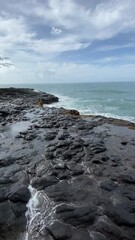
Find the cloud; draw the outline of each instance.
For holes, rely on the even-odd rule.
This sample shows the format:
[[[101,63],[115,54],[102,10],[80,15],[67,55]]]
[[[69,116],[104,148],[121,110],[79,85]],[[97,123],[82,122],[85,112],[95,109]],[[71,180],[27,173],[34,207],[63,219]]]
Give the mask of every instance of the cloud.
[[[44,76],[55,81],[62,81],[66,75],[66,77],[74,81],[85,79],[91,79],[89,80],[99,79],[101,75],[103,80],[112,74],[111,79],[113,78],[115,72],[123,78],[123,73],[119,73],[121,71],[125,72],[124,67],[126,67],[131,75],[134,73],[133,68],[134,64],[129,66],[125,60],[123,67],[117,68],[116,62],[118,62],[119,56],[108,56],[105,52],[121,48],[126,49],[131,47],[134,48],[134,43],[130,41],[130,34],[135,34],[135,19],[134,15],[135,11],[135,7],[134,0],[90,0],[92,1],[84,0],[25,0],[23,1],[11,0],[4,1],[0,0],[0,52],[2,54],[10,57],[15,64],[15,66],[12,70],[12,78],[17,80],[17,78],[22,79],[28,79],[32,81],[44,80]],[[100,56],[99,60],[93,60],[93,64],[85,64],[79,65],[75,62],[81,60],[81,52],[89,50],[91,45],[91,53],[96,52],[98,59],[98,54],[106,54],[106,56]],[[122,34],[126,34],[126,39],[122,45],[112,43],[104,47],[102,43],[106,40],[112,39]],[[74,63],[63,63],[62,54],[64,52],[66,60],[67,53],[73,51],[73,53],[76,58]],[[6,79],[10,80],[11,75],[8,73]],[[96,42],[96,47],[92,49],[93,42]],[[44,65],[45,62],[51,62],[51,65]],[[86,56],[84,62],[88,62]],[[102,59],[102,63],[100,65],[100,58]],[[111,64],[115,63],[115,66],[110,66]],[[61,63],[56,64],[59,60]],[[1,72],[6,70],[1,70]]]
[[[37,64],[34,69],[33,66],[29,64],[24,64],[20,70],[15,70],[15,69],[9,72],[1,74],[0,84],[1,83],[30,83],[53,83],[57,82],[61,83],[68,82],[91,82],[114,81],[128,81],[126,80],[132,81],[134,80],[135,72],[135,64],[130,64],[118,65],[120,64],[114,65],[116,66],[107,64],[103,66],[96,64],[85,64],[65,63],[61,63],[49,62],[47,63],[42,63],[38,65],[39,64]]]
[[[70,0],[66,1],[66,0],[26,1],[14,1],[13,5],[9,0],[7,5],[3,6],[5,11],[9,9],[14,13],[9,15],[4,12],[4,15],[9,16],[0,19],[0,32],[5,35],[1,39],[1,43],[2,49],[5,49],[7,46],[11,48],[14,43],[18,44],[22,43],[26,44],[26,47],[35,50],[35,46],[40,49],[41,44],[48,46],[48,43],[50,39],[49,36],[44,35],[41,40],[39,35],[37,39],[37,35],[38,27],[41,23],[43,28],[49,27],[52,29],[50,34],[59,36],[59,40],[53,39],[49,45],[51,45],[51,51],[57,52],[68,51],[76,49],[81,49],[88,46],[92,41],[97,40],[103,40],[111,38],[121,33],[123,33],[135,31],[135,20],[134,16],[135,8],[134,0],[130,0],[128,1],[124,0],[96,1],[85,2],[81,1]],[[70,47],[64,47],[69,44],[69,37],[70,39]],[[52,46],[56,45],[58,49]],[[6,37],[5,34],[5,29],[7,29],[6,32]],[[46,50],[45,46],[42,50]],[[17,17],[13,17],[15,14]]]
[[[130,43],[118,45],[117,44],[113,45],[109,45],[97,47],[95,50],[98,51],[110,51],[120,49],[131,48],[135,48],[135,42],[130,42]]]
[[[24,45],[26,45],[28,48],[28,44],[31,42],[35,35],[35,33],[30,31],[28,27],[25,23],[24,19],[20,17],[18,18],[12,18],[0,17],[0,38],[1,54],[2,54],[9,51],[9,50],[13,50],[15,47],[17,51],[20,46],[21,48],[21,44]]]
[[[91,2],[86,7],[83,1],[79,3],[74,0],[52,0],[43,2],[34,1],[33,6],[31,9],[31,15],[39,21],[44,22],[44,24],[56,26],[56,28],[63,28],[67,34],[72,33],[76,34],[76,38],[81,41],[85,40],[106,39],[116,35],[122,32],[134,31],[135,23],[134,15],[135,7],[134,0],[128,0],[130,1],[123,0],[97,1],[94,7],[91,6]],[[25,13],[29,14],[28,9]],[[24,14],[24,8],[22,8]]]
[[[58,35],[62,33],[62,29],[58,28],[52,27],[51,34]]]
[[[0,67],[1,69],[6,68],[14,68],[14,65],[8,57],[5,57],[1,56],[0,59]]]

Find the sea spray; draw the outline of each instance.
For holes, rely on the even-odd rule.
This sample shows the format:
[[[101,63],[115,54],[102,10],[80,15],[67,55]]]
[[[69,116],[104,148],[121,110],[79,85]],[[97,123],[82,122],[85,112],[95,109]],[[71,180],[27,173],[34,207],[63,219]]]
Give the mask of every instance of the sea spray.
[[[50,200],[45,193],[46,192],[40,191],[38,191],[30,185],[28,187],[31,193],[31,197],[27,205],[28,211],[27,209],[26,215],[27,221],[27,225],[25,237],[22,239],[27,240],[36,240],[36,239],[40,240],[45,239],[45,227],[53,221],[55,213],[55,208],[54,203],[50,201]]]

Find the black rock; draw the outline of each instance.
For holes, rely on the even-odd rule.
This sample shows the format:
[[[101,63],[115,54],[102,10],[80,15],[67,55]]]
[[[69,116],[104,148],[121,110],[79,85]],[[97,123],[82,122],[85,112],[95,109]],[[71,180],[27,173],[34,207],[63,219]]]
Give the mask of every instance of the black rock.
[[[121,144],[125,146],[126,145],[128,144],[128,141],[121,141]]]
[[[130,190],[132,189],[125,189],[127,188],[123,189],[122,193],[124,197],[128,198],[129,200],[134,201],[135,199],[135,194],[134,189]]]
[[[45,137],[45,140],[50,141],[54,139],[55,139],[57,133],[55,132],[48,132]]]
[[[95,232],[96,231],[92,231],[91,233],[92,237],[92,240],[108,240],[108,236],[107,239],[104,235],[97,231]],[[112,240],[112,239],[111,238],[111,240]]]
[[[39,98],[42,99],[43,103],[45,104],[49,104],[54,102],[58,102],[58,97],[54,96],[55,95],[45,93],[40,91],[38,92],[34,91],[34,89],[22,88],[1,88],[0,91],[0,95],[3,100],[5,99],[8,100],[9,98],[9,100],[13,99],[11,100],[18,98],[18,97],[25,100],[25,99],[30,101],[30,99],[33,103],[39,99]],[[10,114],[2,111],[4,110],[1,110],[1,114],[2,112],[4,115],[8,115]]]
[[[10,185],[9,187],[5,186],[1,186],[0,184],[0,202],[2,202],[9,199],[8,198],[8,197],[10,193]]]
[[[53,186],[49,187],[46,189],[46,193],[49,197],[53,199],[53,201],[58,202],[69,202],[71,201],[73,197],[73,193],[70,185],[67,181],[68,180],[62,180],[62,181]]]
[[[0,167],[3,167],[8,166],[12,164],[16,161],[16,158],[11,157],[7,157],[7,158],[0,159]]]
[[[112,180],[108,180],[100,183],[100,187],[107,191],[112,191],[116,186],[116,185]]]
[[[90,148],[91,150],[94,154],[101,153],[106,151],[106,148],[103,142],[99,140],[96,141],[90,144]]]
[[[12,240],[19,239],[20,235],[20,233],[23,233],[26,229],[26,219],[25,215],[26,207],[24,204],[18,203],[17,205],[8,201],[4,201],[6,202],[0,203],[0,238],[3,240],[8,240],[8,239]]]
[[[15,202],[22,202],[27,203],[29,200],[31,195],[29,189],[25,186],[21,186],[17,189],[13,191],[15,192],[11,193],[11,195],[9,197],[10,201]]]
[[[94,221],[97,208],[94,206],[76,207],[70,205],[64,204],[62,204],[56,208],[56,214],[59,216],[57,217],[61,219],[65,222],[77,227],[81,226],[85,226],[93,224]]]
[[[5,202],[0,203],[0,226],[8,224],[8,222],[12,222],[14,218],[14,214],[12,210],[11,205],[9,201],[5,201]]]
[[[26,205],[20,202],[16,203],[12,203],[11,205],[11,208],[16,217],[19,217],[23,215],[27,210],[27,209]]]
[[[124,237],[120,228],[121,227],[119,227],[106,216],[103,216],[99,217],[95,225],[95,226],[97,230],[98,231],[110,237],[110,238],[113,237],[118,239],[121,240],[125,239],[125,237]]]
[[[54,238],[52,239],[61,240],[71,239],[71,230],[70,226],[63,223],[59,221],[55,221],[55,222],[47,227],[47,229],[52,237]]]
[[[135,205],[123,203],[119,204],[115,205],[117,206],[108,206],[107,209],[107,213],[113,221],[119,225],[135,226]]]
[[[71,174],[70,175],[70,171],[66,169],[67,170],[64,170],[60,172],[59,173],[58,178],[61,180],[65,179],[69,179]]]
[[[83,240],[81,239],[88,240],[92,240],[91,236],[90,238],[90,233],[85,229],[82,228],[78,229],[72,229],[72,235],[71,240]]]
[[[135,184],[135,171],[127,171],[125,172],[121,174],[120,173],[120,178],[123,182],[131,184]]]
[[[33,187],[34,187],[39,190],[41,190],[47,188],[47,187],[55,184],[59,181],[58,180],[55,176],[47,176],[45,177],[36,177],[32,179],[32,183],[31,183]]]
[[[80,165],[76,165],[73,169],[72,174],[73,176],[82,175],[84,172],[84,170],[82,166]]]
[[[135,166],[134,162],[135,156],[134,145],[134,124],[117,120],[91,116],[79,116],[75,117],[73,112],[67,112],[63,109],[50,108],[42,105],[58,99],[50,95],[41,92],[37,93],[31,89],[18,89],[13,88],[5,90],[5,89],[0,90],[0,121],[3,121],[0,125],[0,214],[0,240],[17,240],[23,237],[19,234],[26,231],[26,219],[25,215],[27,202],[29,201],[30,193],[27,187],[31,183],[36,190],[42,190],[40,194],[43,205],[38,205],[40,209],[34,221],[39,217],[39,220],[32,230],[32,238],[52,240],[56,239],[83,240],[131,240],[135,239],[135,193]],[[53,224],[45,229],[46,221]],[[39,98],[41,105],[34,106]],[[42,222],[40,222],[41,217],[40,212],[42,215]],[[128,126],[133,128],[129,130]],[[14,131],[17,132],[14,137]],[[121,129],[121,122],[123,126]]]

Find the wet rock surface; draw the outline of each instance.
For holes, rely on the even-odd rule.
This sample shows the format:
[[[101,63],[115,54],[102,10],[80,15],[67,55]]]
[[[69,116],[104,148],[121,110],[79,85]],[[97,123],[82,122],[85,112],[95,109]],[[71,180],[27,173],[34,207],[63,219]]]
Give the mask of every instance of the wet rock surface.
[[[31,196],[28,186],[30,184],[40,193],[44,196],[51,205],[49,209],[42,209],[41,214],[43,217],[34,228],[33,233],[33,237],[29,236],[28,240],[36,239],[59,240],[67,239],[72,240],[79,240],[83,239],[87,240],[105,240],[109,239],[114,240],[131,240],[135,239],[135,146],[135,137],[134,124],[127,122],[120,124],[120,121],[98,117],[89,117],[81,116],[75,111],[70,112],[63,109],[50,108],[46,106],[40,107],[34,105],[37,99],[44,97],[32,90],[19,90],[10,88],[9,90],[0,90],[0,194],[0,239],[7,240],[12,239],[16,240],[25,233],[27,222],[25,215],[27,208],[27,204]]]

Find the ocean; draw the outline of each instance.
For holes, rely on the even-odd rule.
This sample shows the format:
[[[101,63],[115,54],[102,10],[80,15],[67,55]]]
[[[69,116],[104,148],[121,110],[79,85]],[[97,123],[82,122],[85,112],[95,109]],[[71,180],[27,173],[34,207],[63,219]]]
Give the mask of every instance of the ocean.
[[[10,87],[28,87],[54,94],[59,97],[59,102],[49,105],[52,106],[59,107],[63,107],[69,109],[76,109],[82,114],[103,115],[101,116],[112,117],[127,120],[132,121],[130,122],[135,122],[135,82],[109,82],[103,83],[78,83],[48,84],[11,84]],[[9,87],[9,85],[0,85],[0,87]]]

